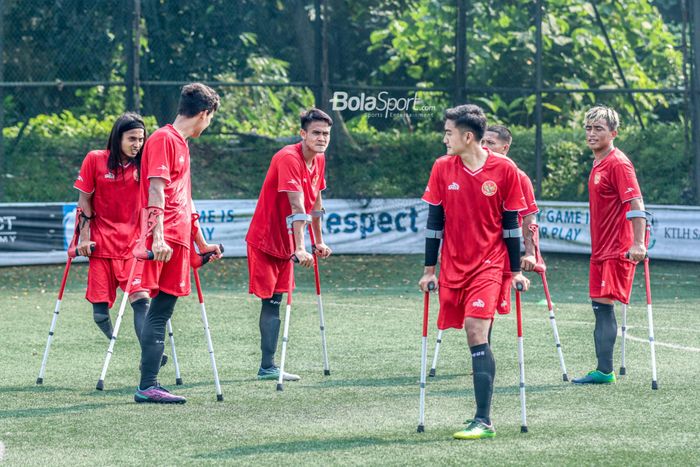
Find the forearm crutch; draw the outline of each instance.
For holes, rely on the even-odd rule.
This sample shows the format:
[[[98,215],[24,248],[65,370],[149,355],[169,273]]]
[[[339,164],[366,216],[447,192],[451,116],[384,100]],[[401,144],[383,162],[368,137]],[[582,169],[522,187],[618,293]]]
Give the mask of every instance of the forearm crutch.
[[[77,246],[76,248],[79,230],[79,218],[82,211],[79,207],[76,214],[74,233],[67,251],[67,259],[62,278],[51,322],[47,340],[38,377],[36,381],[37,386],[43,384],[48,356],[55,330],[63,295],[73,258],[79,256]],[[94,252],[94,244],[90,247]]]
[[[626,339],[627,321],[627,317],[628,305],[623,303],[622,306],[622,314],[621,337],[621,364],[619,372],[621,376],[626,374]]]
[[[546,266],[540,252],[538,226],[537,224],[530,224],[529,228],[533,235],[533,242],[535,246],[536,260],[535,270],[540,276],[542,281],[548,308],[550,322],[552,329],[556,347],[562,373],[562,378],[565,382],[569,380],[564,358],[562,347],[560,340],[554,312],[554,307],[551,298],[546,276]]]
[[[426,379],[427,357],[427,339],[428,327],[430,292],[435,289],[435,284],[432,282],[428,282],[428,292],[424,292],[424,298],[422,335],[421,356],[421,360],[420,381],[419,386],[420,390],[419,399],[419,421],[417,429],[418,434],[424,432],[425,424],[425,399]]]
[[[308,230],[312,247],[312,251],[314,260],[314,265],[315,283],[317,299],[317,304],[319,315],[320,332],[322,348],[324,371],[324,375],[330,375],[330,371],[325,332],[325,323],[320,282],[320,276],[318,262],[318,257],[316,253],[315,242],[315,238],[311,224],[308,225]]]
[[[521,433],[525,433],[528,432],[527,422],[526,407],[525,378],[524,357],[523,334],[521,300],[520,293],[523,289],[523,285],[517,282],[516,299],[516,315],[517,327],[518,349],[518,356],[520,379],[519,387],[521,407]]]
[[[113,331],[99,380],[96,385],[96,389],[102,391],[104,388],[104,382],[109,364],[111,359],[118,334],[126,305],[131,290],[137,264],[139,259],[134,258],[128,278],[126,289],[123,295],[117,317],[114,326]]]
[[[176,381],[175,380],[176,385],[182,385],[183,381],[181,376],[179,364],[176,351],[173,329],[171,319],[166,322],[167,330],[171,347],[171,353],[174,367],[175,371]]]
[[[649,255],[647,250],[644,260],[644,269],[646,296],[647,312],[649,331],[649,338],[651,359],[652,379],[651,387],[654,391],[658,389],[657,373],[653,319],[652,303],[650,281]],[[652,214],[647,211],[631,210],[626,215],[627,219],[631,220],[635,218],[644,218],[645,222],[645,235],[644,239],[645,247],[648,251],[651,232],[652,222]]]
[[[198,269],[194,268],[193,272],[199,300],[201,308],[201,317],[205,333],[210,360],[214,377],[217,399],[217,401],[224,401],[219,376],[215,359],[214,350],[209,325],[207,318],[203,294]],[[222,253],[224,248],[220,246]]]
[[[443,335],[443,330],[439,329],[438,332],[434,354],[431,368],[429,372],[429,377],[434,377],[436,374],[436,368],[438,360],[439,352],[442,341]]]
[[[128,278],[127,285],[123,295],[117,317],[114,324],[113,333],[108,347],[100,377],[96,385],[96,389],[102,391],[104,388],[104,382],[111,359],[128,298],[131,290],[137,264],[142,260],[152,260],[154,257],[153,252],[147,250],[145,246],[146,238],[149,236],[156,224],[158,215],[156,211],[143,208],[141,215],[140,235],[134,250],[134,258]]]
[[[283,331],[282,348],[279,371],[279,375],[276,390],[283,391],[284,368],[286,359],[286,353],[288,341],[289,323],[291,314],[292,296],[294,281],[294,263],[299,261],[293,253],[290,259],[290,271],[288,287],[284,326]],[[293,227],[294,222],[299,221],[308,222],[309,218],[306,214],[292,214],[286,218],[286,222],[288,233],[291,251],[295,252],[295,245]]]
[[[215,252],[210,252],[203,254],[196,253],[194,246],[194,240],[199,229],[197,221],[200,217],[198,213],[192,213],[192,240],[190,262],[194,277],[200,305],[201,318],[203,323],[208,350],[213,373],[217,397],[217,401],[223,401],[223,396],[217,367],[214,352],[212,339],[206,312],[200,277],[198,271],[199,268],[208,263]],[[219,249],[220,253],[224,253],[224,246],[219,243]]]

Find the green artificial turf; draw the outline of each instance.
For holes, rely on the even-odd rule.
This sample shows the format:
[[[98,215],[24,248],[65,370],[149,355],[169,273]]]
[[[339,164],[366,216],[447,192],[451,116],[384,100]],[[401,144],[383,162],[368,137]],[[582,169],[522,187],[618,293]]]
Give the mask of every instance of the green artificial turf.
[[[463,331],[446,330],[436,376],[427,382],[426,433],[417,434],[422,304],[416,284],[422,269],[419,256],[338,256],[321,264],[331,375],[324,378],[312,272],[298,271],[291,322],[287,370],[302,375],[302,382],[285,384],[284,392],[275,391],[275,382],[255,381],[259,357],[258,316],[260,302],[247,294],[245,260],[229,259],[201,270],[208,314],[225,400],[217,403],[196,295],[179,300],[172,320],[184,386],[176,386],[172,361],[161,371],[160,383],[189,399],[184,406],[136,405],[132,396],[138,380],[139,351],[128,307],[102,393],[95,390],[108,342],[93,323],[90,306],[83,298],[87,266],[75,264],[63,300],[43,386],[35,385],[63,267],[49,266],[0,269],[0,453],[5,465],[216,465],[220,464],[267,465],[415,465],[421,463],[465,465],[697,465],[700,458],[700,265],[657,261],[652,264],[657,354],[660,390],[652,391],[642,271],[638,271],[628,320],[627,375],[610,387],[579,387],[563,382],[539,279],[532,275],[533,289],[524,295],[525,360],[529,433],[521,434],[515,315],[497,317],[492,341],[497,367],[492,416],[498,434],[494,440],[457,442],[450,437],[474,411],[469,358]],[[587,292],[587,257],[548,254],[548,276],[570,378],[594,368],[593,323]],[[432,300],[429,357],[434,353],[436,299]]]

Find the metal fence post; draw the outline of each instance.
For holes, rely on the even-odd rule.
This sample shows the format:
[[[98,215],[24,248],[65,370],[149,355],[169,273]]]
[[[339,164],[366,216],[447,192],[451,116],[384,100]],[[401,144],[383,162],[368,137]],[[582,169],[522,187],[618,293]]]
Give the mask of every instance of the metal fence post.
[[[466,60],[466,0],[456,0],[457,14],[457,19],[455,39],[455,66],[454,87],[453,104],[456,105],[464,104],[466,96],[466,69],[467,65]]]
[[[691,75],[692,129],[692,142],[693,156],[694,176],[695,200],[700,203],[700,114],[698,107],[700,104],[700,2],[693,1],[689,3],[692,5],[690,13],[692,18],[691,37],[692,62]]]
[[[5,88],[0,85],[0,201],[4,201],[5,185],[6,178],[5,169],[5,157],[4,138],[3,133],[5,121],[4,102],[4,95]],[[4,1],[0,0],[0,84],[4,83]]]
[[[541,198],[542,190],[543,168],[543,148],[542,127],[543,123],[542,108],[542,90],[543,86],[542,67],[542,14],[543,4],[542,0],[537,0],[535,5],[536,41],[535,73],[536,77],[535,90],[536,94],[535,117],[536,130],[535,141],[535,162],[536,168],[535,193],[537,198]]]

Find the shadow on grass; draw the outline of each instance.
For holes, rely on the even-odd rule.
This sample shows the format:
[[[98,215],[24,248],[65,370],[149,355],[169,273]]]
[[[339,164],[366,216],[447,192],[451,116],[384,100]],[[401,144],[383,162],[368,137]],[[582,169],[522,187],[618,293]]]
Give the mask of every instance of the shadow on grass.
[[[198,454],[192,457],[199,459],[221,460],[253,455],[285,453],[290,454],[352,449],[365,447],[408,446],[444,441],[423,438],[419,435],[406,439],[387,439],[372,437],[336,438],[313,440],[304,440],[235,447],[215,452]]]
[[[59,387],[47,385],[28,384],[25,386],[0,386],[0,394],[23,393],[43,393],[64,392],[75,391],[74,388]]]
[[[463,397],[467,396],[473,398],[473,391],[472,386],[465,386],[464,388],[456,389],[447,389],[441,390],[438,385],[433,385],[428,388],[430,398],[431,397]],[[567,387],[564,383],[556,385],[534,385],[526,387],[526,394],[536,393],[563,392]],[[512,386],[498,386],[494,388],[494,394],[507,395],[519,395],[519,385],[514,385]]]
[[[344,379],[340,380],[328,380],[316,384],[305,386],[312,388],[343,387],[378,387],[401,386],[409,386],[418,385],[419,381],[419,377],[413,375],[408,376],[385,378]],[[446,374],[439,377],[440,380],[451,380],[466,376],[463,374]],[[427,382],[429,385],[434,380],[430,377]]]
[[[42,417],[54,415],[59,415],[69,413],[82,413],[88,410],[94,410],[103,408],[107,406],[107,404],[96,404],[84,404],[62,407],[56,407],[36,408],[26,409],[8,410],[0,411],[0,419],[21,418],[25,418]]]
[[[103,391],[94,390],[83,392],[82,395],[87,396],[121,395],[132,395],[135,393],[138,382],[136,384],[128,386],[122,386],[111,388],[108,383],[108,381],[105,381]],[[166,382],[160,382],[164,387],[175,392],[182,389],[191,389],[201,387],[211,387],[212,393],[213,395],[215,392],[215,385],[212,377],[212,381],[203,381],[189,384],[185,383],[181,385],[176,385],[175,382],[170,383]],[[225,386],[234,384],[237,381],[231,380],[220,380],[221,385],[225,387]]]

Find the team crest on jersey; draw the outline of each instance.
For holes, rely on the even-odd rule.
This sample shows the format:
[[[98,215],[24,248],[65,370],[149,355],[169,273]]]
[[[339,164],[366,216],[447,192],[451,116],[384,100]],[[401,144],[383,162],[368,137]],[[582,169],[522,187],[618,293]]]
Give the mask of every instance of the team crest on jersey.
[[[594,184],[598,185],[601,179],[601,175],[600,173],[596,173],[594,176]]]
[[[139,177],[139,172],[137,169],[134,173],[134,180],[137,182],[139,182],[140,176]]]
[[[497,186],[495,182],[490,180],[483,182],[481,189],[483,194],[487,196],[492,196],[496,194],[497,190]]]
[[[312,187],[316,187],[319,177],[319,175],[317,174],[315,174],[312,180]]]

